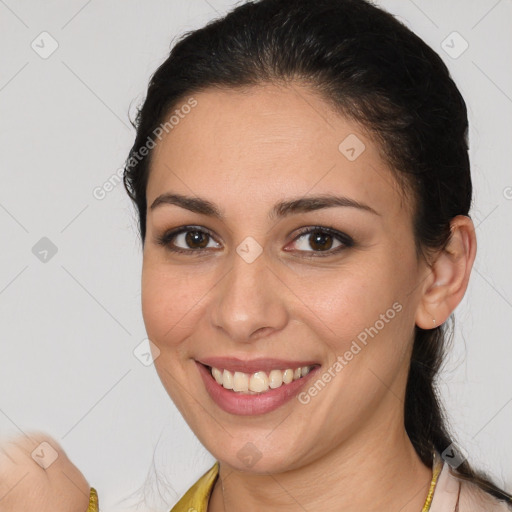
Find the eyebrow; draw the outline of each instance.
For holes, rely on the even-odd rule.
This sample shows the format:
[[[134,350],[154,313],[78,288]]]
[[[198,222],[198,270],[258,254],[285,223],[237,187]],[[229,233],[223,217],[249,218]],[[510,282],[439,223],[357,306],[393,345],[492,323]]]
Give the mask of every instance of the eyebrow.
[[[380,216],[380,214],[368,205],[347,197],[326,194],[324,195],[303,197],[284,201],[276,203],[269,213],[269,219],[271,220],[284,217],[294,213],[301,213],[313,211],[325,208],[338,207],[350,207],[359,209]],[[175,205],[193,212],[213,217],[223,221],[224,216],[218,207],[210,201],[199,197],[192,197],[174,193],[164,193],[156,198],[150,206],[150,210],[153,210],[164,205]]]

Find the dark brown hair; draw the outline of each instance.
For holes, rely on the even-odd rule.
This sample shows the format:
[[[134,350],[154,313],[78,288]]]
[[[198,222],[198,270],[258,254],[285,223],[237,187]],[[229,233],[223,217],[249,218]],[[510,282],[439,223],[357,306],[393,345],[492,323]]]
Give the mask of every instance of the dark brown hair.
[[[202,28],[185,34],[173,47],[168,57],[152,76],[144,103],[138,111],[134,125],[138,133],[125,165],[124,186],[138,209],[141,240],[144,245],[146,229],[146,195],[151,153],[141,158],[139,150],[151,140],[170,112],[192,94],[214,87],[232,89],[270,83],[278,84],[303,83],[315,91],[339,113],[359,123],[379,144],[382,154],[403,190],[410,193],[414,207],[414,232],[417,248],[423,255],[443,248],[450,238],[450,220],[457,215],[468,215],[472,198],[472,186],[468,153],[468,125],[466,105],[444,62],[426,43],[390,14],[363,0],[261,0],[242,4],[220,19],[212,21]],[[406,430],[423,463],[432,466],[433,451],[444,452],[450,445],[460,454],[448,431],[446,417],[437,393],[436,380],[446,347],[446,324],[430,330],[416,329],[404,408]],[[496,498],[512,503],[512,497],[492,483],[486,475],[473,469],[465,460],[457,469],[460,477],[473,481]]]

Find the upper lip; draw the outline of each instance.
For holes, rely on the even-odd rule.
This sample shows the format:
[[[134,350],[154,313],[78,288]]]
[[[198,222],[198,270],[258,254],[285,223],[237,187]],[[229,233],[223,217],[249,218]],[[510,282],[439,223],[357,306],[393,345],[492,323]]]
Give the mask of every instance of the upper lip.
[[[316,365],[320,363],[310,360],[297,361],[272,358],[259,358],[248,360],[243,360],[231,357],[208,357],[206,358],[196,359],[196,361],[206,366],[213,367],[220,369],[225,369],[232,372],[236,371],[251,374],[260,371],[264,371],[268,372],[275,369],[279,369],[283,370]]]

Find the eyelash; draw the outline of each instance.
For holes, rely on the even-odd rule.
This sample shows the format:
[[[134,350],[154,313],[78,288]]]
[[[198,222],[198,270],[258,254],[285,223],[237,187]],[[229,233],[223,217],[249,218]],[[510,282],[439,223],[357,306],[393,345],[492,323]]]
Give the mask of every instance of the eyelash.
[[[300,229],[298,235],[294,238],[293,243],[305,235],[314,233],[318,233],[330,235],[338,240],[342,245],[333,250],[319,251],[298,251],[301,252],[312,253],[309,257],[324,257],[331,256],[340,252],[345,249],[352,247],[355,243],[352,237],[332,228],[320,226],[314,226]],[[202,256],[207,249],[184,249],[171,246],[171,241],[180,234],[190,232],[198,232],[206,234],[210,237],[215,240],[212,234],[207,230],[193,226],[185,226],[167,232],[156,238],[156,242],[172,252],[197,256]]]

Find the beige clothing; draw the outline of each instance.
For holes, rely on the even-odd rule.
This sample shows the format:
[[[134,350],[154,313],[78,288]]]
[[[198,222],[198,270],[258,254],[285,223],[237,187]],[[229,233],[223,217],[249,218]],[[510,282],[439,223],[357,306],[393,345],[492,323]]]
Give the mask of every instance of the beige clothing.
[[[481,490],[476,484],[457,478],[457,472],[453,469],[445,462],[439,475],[429,512],[508,512],[512,511],[512,506],[508,506],[505,502],[496,499],[487,493]]]

